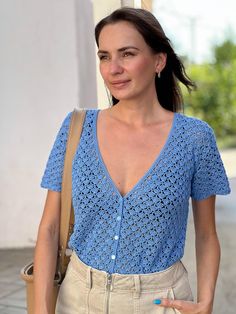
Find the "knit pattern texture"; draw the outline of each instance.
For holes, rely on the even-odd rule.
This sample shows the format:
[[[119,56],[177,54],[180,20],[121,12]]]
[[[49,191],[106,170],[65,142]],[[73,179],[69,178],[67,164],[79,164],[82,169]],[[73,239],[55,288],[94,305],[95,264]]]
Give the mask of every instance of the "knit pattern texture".
[[[73,161],[72,180],[72,197],[75,214],[75,222],[74,231],[70,239],[69,245],[77,254],[82,261],[91,267],[111,273],[132,274],[150,273],[164,270],[183,257],[190,196],[196,200],[201,200],[216,194],[228,194],[230,190],[228,181],[216,143],[213,129],[205,122],[179,113],[175,113],[172,127],[164,147],[150,168],[132,189],[126,195],[122,197],[109,175],[99,150],[97,139],[97,120],[98,110],[94,109],[87,111],[80,142]],[[41,186],[50,190],[61,191],[62,173],[71,113],[69,113],[62,124],[50,154],[42,180]]]

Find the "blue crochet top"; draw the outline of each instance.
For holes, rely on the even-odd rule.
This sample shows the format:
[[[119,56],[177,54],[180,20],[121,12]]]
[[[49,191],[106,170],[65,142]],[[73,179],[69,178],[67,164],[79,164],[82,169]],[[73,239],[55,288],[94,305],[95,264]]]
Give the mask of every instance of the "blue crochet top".
[[[226,194],[230,193],[229,183],[217,148],[213,131],[207,123],[195,118],[188,117],[180,113],[175,113],[172,127],[165,145],[159,155],[150,168],[134,187],[123,198],[114,184],[108,172],[100,154],[97,140],[97,115],[99,110],[93,109],[87,111],[79,145],[73,161],[72,180],[72,197],[75,214],[75,222],[74,231],[68,244],[77,254],[82,261],[91,267],[111,273],[132,274],[149,273],[164,270],[183,257],[186,232],[189,202],[190,197],[196,200],[201,200],[215,194]],[[42,181],[41,186],[50,190],[61,191],[61,187],[64,158],[71,114],[69,113],[62,124],[49,157]]]

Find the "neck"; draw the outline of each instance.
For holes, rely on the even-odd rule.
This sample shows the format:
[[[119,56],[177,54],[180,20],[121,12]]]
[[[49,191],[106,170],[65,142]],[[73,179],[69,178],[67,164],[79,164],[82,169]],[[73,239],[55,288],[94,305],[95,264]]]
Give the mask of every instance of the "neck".
[[[148,100],[146,99],[142,101],[121,101],[111,108],[111,112],[114,117],[130,125],[141,126],[149,124],[156,123],[160,122],[166,119],[170,112],[162,107],[157,99],[152,99]]]

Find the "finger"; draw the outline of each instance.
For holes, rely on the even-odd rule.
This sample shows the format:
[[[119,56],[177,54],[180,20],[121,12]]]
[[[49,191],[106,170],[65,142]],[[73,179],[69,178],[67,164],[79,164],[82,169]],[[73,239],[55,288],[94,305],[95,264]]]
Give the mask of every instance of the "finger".
[[[162,299],[161,302],[160,306],[165,307],[169,307],[174,308],[178,310],[183,310],[183,307],[182,302],[184,301],[178,300],[166,299]]]
[[[190,312],[194,313],[198,307],[197,304],[190,301],[177,300],[165,299],[157,299],[159,300],[155,300],[154,303],[159,305],[160,306],[169,308],[168,307],[174,308],[180,311],[189,312]]]

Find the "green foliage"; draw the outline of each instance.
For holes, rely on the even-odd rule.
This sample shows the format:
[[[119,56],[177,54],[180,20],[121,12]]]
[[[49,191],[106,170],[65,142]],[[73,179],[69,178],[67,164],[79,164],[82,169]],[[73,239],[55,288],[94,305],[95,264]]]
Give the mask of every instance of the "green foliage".
[[[213,48],[214,50],[215,64],[226,65],[230,65],[232,61],[236,59],[236,46],[230,39],[226,39],[221,45],[217,45]]]
[[[216,134],[216,136],[222,139],[230,136],[236,138],[236,45],[230,40],[228,39],[220,45],[214,47],[214,62],[197,65],[197,64],[188,66],[187,71],[192,80],[196,82],[197,86],[197,90],[189,94],[184,90],[183,91],[185,102],[185,112],[190,115],[193,115],[209,123],[213,128]]]

